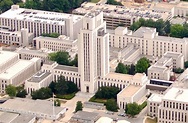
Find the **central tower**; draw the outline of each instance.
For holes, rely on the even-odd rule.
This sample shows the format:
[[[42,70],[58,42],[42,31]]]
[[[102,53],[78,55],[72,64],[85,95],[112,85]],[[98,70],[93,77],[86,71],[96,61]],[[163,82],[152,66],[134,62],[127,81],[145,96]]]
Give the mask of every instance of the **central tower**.
[[[97,80],[99,77],[103,77],[107,74],[109,73],[109,36],[106,32],[106,24],[103,20],[103,13],[101,12],[93,12],[85,15],[83,19],[82,27],[80,32],[78,36],[78,62],[79,72],[81,76],[81,91],[84,92],[94,93],[97,91],[98,87]]]

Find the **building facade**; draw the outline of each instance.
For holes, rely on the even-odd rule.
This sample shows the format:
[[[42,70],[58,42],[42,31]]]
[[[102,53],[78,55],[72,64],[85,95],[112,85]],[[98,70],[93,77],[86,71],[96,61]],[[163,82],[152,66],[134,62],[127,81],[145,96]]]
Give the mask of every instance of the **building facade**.
[[[97,89],[97,79],[99,76],[103,77],[107,74],[109,73],[109,39],[108,41],[109,36],[106,32],[106,24],[103,20],[103,13],[101,12],[94,12],[86,15],[83,19],[83,25],[78,37],[78,43],[79,41],[78,48],[79,46],[78,55],[79,72],[81,76],[81,90],[84,92],[94,93]]]
[[[9,10],[5,12],[0,15],[0,26],[8,28],[12,30],[19,31],[23,28],[28,30],[29,33],[33,33],[35,37],[38,36],[39,36],[44,33],[56,33],[68,36],[72,39],[76,39],[77,37],[77,35],[80,30],[82,21],[81,20],[82,16],[62,13],[53,12],[37,10],[21,8],[19,8],[19,5],[12,5],[10,10]]]

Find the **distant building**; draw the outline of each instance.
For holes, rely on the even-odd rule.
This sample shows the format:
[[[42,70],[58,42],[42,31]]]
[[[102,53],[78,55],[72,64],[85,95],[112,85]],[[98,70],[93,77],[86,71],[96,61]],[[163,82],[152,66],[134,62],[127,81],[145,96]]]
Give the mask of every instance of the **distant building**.
[[[44,33],[55,33],[53,32],[63,35],[65,35],[71,38],[72,39],[76,39],[77,37],[77,35],[80,30],[82,21],[81,22],[82,16],[76,15],[67,14],[63,13],[52,12],[39,10],[28,9],[24,8],[19,8],[19,5],[12,5],[10,9],[0,15],[0,26],[8,28],[12,30],[19,31],[23,28],[28,30],[29,33],[33,33],[35,37],[38,36],[39,36]]]
[[[75,113],[71,118],[69,122],[72,123],[95,123],[100,117],[98,113],[90,112],[83,111],[79,111]]]

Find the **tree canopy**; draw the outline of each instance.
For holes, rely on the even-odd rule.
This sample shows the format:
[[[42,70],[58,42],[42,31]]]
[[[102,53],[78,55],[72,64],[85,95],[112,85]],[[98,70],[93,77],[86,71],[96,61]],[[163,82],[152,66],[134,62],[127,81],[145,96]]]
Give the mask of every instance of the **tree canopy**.
[[[115,1],[117,0],[107,0],[107,4],[117,5],[122,6],[124,5],[120,2]]]
[[[159,35],[169,35],[170,31],[170,26],[171,26],[169,21],[164,21],[161,19],[160,19],[156,21],[155,21],[151,19],[146,19],[146,20],[142,18],[139,19],[139,20],[133,23],[130,27],[131,30],[135,31],[142,26],[147,27],[151,27],[156,28],[157,32],[159,32]]]
[[[138,61],[135,67],[135,71],[138,73],[145,73],[143,72],[147,73],[147,69],[149,68],[150,64],[149,60],[145,57],[144,57],[139,60]]]
[[[132,64],[128,66],[123,64],[123,63],[120,62],[116,68],[115,72],[118,73],[128,74],[133,75],[135,74],[135,66]]]
[[[11,97],[15,97],[16,95],[16,97],[25,98],[27,94],[26,89],[25,91],[24,87],[20,86],[16,87],[12,85],[8,85],[5,90],[7,94]]]
[[[135,103],[131,103],[127,104],[126,109],[127,107],[126,112],[126,113],[132,116],[133,117],[136,115],[140,113],[141,109],[141,108],[138,104],[134,102]]]
[[[117,97],[117,95],[120,91],[120,89],[114,86],[106,87],[108,86],[104,87],[100,87],[96,93],[95,96],[97,98],[105,99],[109,99],[113,98],[116,99]]]
[[[11,97],[15,97],[16,95],[16,91],[17,91],[15,86],[11,85],[8,85],[5,90],[6,91],[6,95],[7,94]]]
[[[58,38],[60,35],[61,34],[55,33],[43,33],[42,36],[47,37]]]
[[[128,68],[129,70],[128,66],[127,66],[120,62],[116,68],[115,72],[117,73],[121,73],[126,74],[128,73]]]
[[[117,103],[115,99],[108,99],[106,103],[104,104],[106,104],[106,108],[107,110],[117,112],[118,110],[118,108]]]
[[[187,68],[188,68],[188,62],[187,60],[184,64],[184,67]]]
[[[73,60],[70,60],[70,57],[68,52],[62,51],[57,51],[59,52],[51,53],[49,55],[49,59],[53,61],[56,61],[58,64],[63,65],[74,66],[78,67],[78,58],[77,54]]]
[[[48,11],[61,12],[72,12],[70,11],[80,6],[83,2],[88,1],[86,0],[26,0],[26,2],[24,3],[20,0],[1,0],[0,3],[0,11],[4,12],[5,11],[9,9],[10,9],[11,5],[15,4],[19,4],[21,8],[22,7],[32,9],[44,10]]]
[[[40,89],[32,92],[31,97],[32,95],[32,99],[47,99],[51,97],[52,97],[52,92],[50,88],[46,87],[47,88],[44,87]]]
[[[76,105],[75,112],[80,111],[82,111],[83,107],[83,105],[81,101],[78,101]]]
[[[71,81],[66,81],[64,77],[65,76],[60,76],[56,82],[52,82],[49,86],[49,87],[52,91],[54,94],[61,95],[74,93],[78,91],[77,85],[73,82]]]

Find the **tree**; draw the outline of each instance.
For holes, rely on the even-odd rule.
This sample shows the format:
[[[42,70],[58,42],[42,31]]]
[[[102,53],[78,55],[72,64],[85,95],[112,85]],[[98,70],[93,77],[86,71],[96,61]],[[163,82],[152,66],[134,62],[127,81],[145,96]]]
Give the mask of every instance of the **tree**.
[[[51,97],[52,97],[52,92],[50,88],[44,88],[44,87],[40,89],[32,92],[31,97],[32,95],[32,99],[47,99]]]
[[[80,111],[82,111],[83,107],[82,102],[80,101],[78,101],[76,105],[75,112]]]
[[[55,87],[57,94],[58,94],[62,95],[67,94],[68,86],[66,81],[65,80],[64,76],[60,76],[58,79],[56,84]]]
[[[56,95],[56,89],[55,88],[56,84],[53,80],[49,85],[48,88],[50,88],[53,94],[54,92]]]
[[[75,66],[78,67],[78,55],[77,53],[75,57],[72,61],[71,60],[69,65],[71,66]]]
[[[59,52],[51,53],[49,55],[49,59],[53,61],[56,61],[58,64],[63,65],[69,65],[69,56],[68,52],[60,51]]]
[[[16,92],[16,97],[25,98],[27,94],[26,90],[24,88],[20,86],[18,86],[17,88],[16,86],[17,94]]]
[[[107,110],[117,112],[118,110],[118,108],[117,103],[115,99],[108,99],[106,103],[104,104],[106,104],[106,108]]]
[[[115,72],[117,73],[121,73],[126,74],[128,73],[128,68],[129,70],[128,66],[126,66],[122,63],[120,62],[116,68]]]
[[[184,72],[184,69],[179,68],[175,68],[174,70],[173,68],[173,72],[178,73],[179,74]]]
[[[138,61],[135,67],[135,71],[138,73],[142,73],[145,72],[146,73],[148,68],[150,65],[150,64],[149,60],[145,57],[144,57],[139,60]]]
[[[184,34],[183,32],[184,30],[183,26],[179,24],[174,24],[176,25],[172,25],[170,31],[170,36],[173,37],[179,38],[183,38],[184,37],[183,33]]]
[[[135,65],[133,64],[131,64],[129,68],[128,74],[133,75],[135,74]]]
[[[54,106],[60,106],[61,104],[60,100],[58,99],[57,98],[54,102]]]
[[[10,9],[11,5],[13,5],[13,4],[12,0],[1,0],[0,3],[0,13],[3,12],[8,11],[6,10]]]
[[[57,38],[61,35],[57,33],[44,33],[40,35],[44,36],[42,37],[48,37]]]
[[[12,98],[16,96],[16,87],[12,85],[8,85],[5,90],[6,91],[6,95],[7,94]]]
[[[184,67],[187,68],[188,68],[188,62],[187,60],[184,64]]]
[[[95,96],[96,98],[107,99],[112,99],[110,98],[116,99],[117,97],[117,95],[120,91],[120,89],[114,86],[110,87],[106,87],[108,86],[104,87],[100,87],[96,93]]]
[[[120,3],[122,2],[118,2],[115,0],[107,0],[107,4],[118,5],[122,6],[124,5]]]
[[[68,81],[67,80],[67,84],[68,88],[66,93],[69,94],[76,92],[78,92],[78,90],[77,86],[74,82]]]
[[[139,105],[138,104],[134,102],[135,103],[131,103],[127,104],[127,109],[126,110],[127,114],[131,115],[133,117],[138,114],[139,114],[141,110]]]

